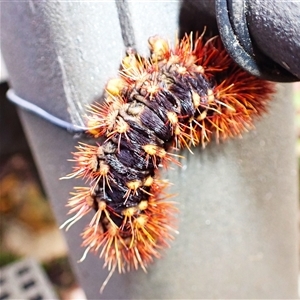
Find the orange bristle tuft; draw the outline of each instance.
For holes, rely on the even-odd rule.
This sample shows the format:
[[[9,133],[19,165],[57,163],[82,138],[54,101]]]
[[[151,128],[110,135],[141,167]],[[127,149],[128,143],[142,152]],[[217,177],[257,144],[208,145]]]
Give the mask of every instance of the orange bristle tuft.
[[[118,78],[111,79],[106,86],[106,97],[103,104],[90,104],[87,119],[88,134],[94,138],[103,138],[104,142],[95,146],[80,143],[73,154],[75,165],[73,172],[62,178],[83,178],[91,187],[77,189],[67,204],[75,215],[65,222],[61,227],[69,227],[93,209],[96,213],[82,234],[85,251],[81,260],[85,259],[88,252],[97,252],[110,272],[101,289],[102,291],[116,269],[120,273],[140,268],[145,271],[154,258],[160,258],[162,249],[168,247],[175,232],[175,217],[178,211],[175,205],[167,199],[171,196],[165,193],[168,183],[158,179],[158,168],[168,167],[170,163],[180,166],[179,155],[171,153],[172,149],[188,148],[191,153],[191,148],[200,145],[204,148],[211,140],[222,141],[228,138],[238,136],[254,127],[253,120],[265,113],[275,86],[272,83],[256,78],[238,67],[226,52],[219,36],[205,40],[204,33],[200,36],[186,35],[172,47],[168,41],[156,36],[149,39],[150,55],[146,58],[139,55],[133,50],[128,50],[127,55],[122,61]]]

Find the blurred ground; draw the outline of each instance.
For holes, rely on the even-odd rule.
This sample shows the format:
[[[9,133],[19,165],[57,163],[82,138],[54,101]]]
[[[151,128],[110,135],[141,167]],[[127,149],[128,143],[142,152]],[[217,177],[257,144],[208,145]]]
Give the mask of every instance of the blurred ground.
[[[0,203],[0,267],[20,258],[30,256],[36,258],[44,267],[57,293],[62,300],[80,299],[84,299],[84,295],[77,283],[74,277],[67,259],[67,249],[64,240],[51,212],[51,208],[43,192],[32,157],[22,131],[20,123],[18,124],[13,135],[14,140],[11,143],[10,137],[0,132],[0,136],[6,138],[5,147],[0,148],[1,157],[0,158]],[[294,84],[295,92],[295,103],[297,116],[296,121],[298,138],[297,153],[300,158],[300,83]],[[1,111],[6,104],[1,103]],[[6,115],[2,117],[2,123],[5,119]],[[20,147],[15,147],[17,141]],[[10,116],[9,120],[11,120],[15,117]]]
[[[22,154],[15,154],[6,161],[2,163],[0,173],[0,196],[1,200],[0,205],[1,220],[0,225],[0,267],[17,259],[30,256],[36,258],[44,267],[58,294],[64,299],[71,299],[66,293],[71,289],[76,288],[76,283],[67,259],[67,249],[63,238],[56,224],[48,203],[39,185],[32,174],[32,166]]]
[[[0,135],[1,139],[0,146],[0,267],[25,257],[34,257],[43,267],[61,300],[86,299],[78,285],[70,267],[67,256],[67,248],[61,232],[56,223],[50,206],[45,195],[28,145],[25,137],[14,106],[5,99],[5,93],[8,87],[6,83],[0,83],[0,119],[1,123],[0,130]]]

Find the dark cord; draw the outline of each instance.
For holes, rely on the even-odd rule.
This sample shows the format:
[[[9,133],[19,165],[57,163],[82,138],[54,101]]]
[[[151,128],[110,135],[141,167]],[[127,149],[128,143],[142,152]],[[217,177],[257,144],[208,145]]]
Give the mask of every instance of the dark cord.
[[[130,11],[127,0],[119,1],[121,0],[115,0],[115,2],[117,9],[121,32],[123,40],[125,47],[130,48],[135,48],[135,36],[133,27],[130,14]]]

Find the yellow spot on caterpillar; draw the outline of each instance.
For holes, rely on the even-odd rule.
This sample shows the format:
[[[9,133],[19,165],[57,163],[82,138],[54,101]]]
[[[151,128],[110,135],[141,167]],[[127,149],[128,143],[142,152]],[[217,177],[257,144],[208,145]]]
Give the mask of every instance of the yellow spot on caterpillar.
[[[204,70],[203,66],[199,65],[200,66],[195,67],[195,72],[202,74],[206,73],[205,72],[205,68]]]
[[[107,205],[104,201],[99,201],[98,204],[98,210],[101,210],[102,211],[106,209]]]
[[[126,133],[129,129],[130,128],[126,121],[123,118],[119,117],[118,117],[116,121],[116,123],[115,130],[119,133]]]
[[[115,96],[119,96],[126,85],[126,83],[120,78],[114,78],[110,80],[109,80],[106,86],[106,90],[110,95]]]
[[[199,107],[200,103],[200,101],[201,99],[199,94],[192,90],[192,100],[195,108],[197,109]]]
[[[154,180],[153,177],[149,176],[145,179],[145,180],[143,185],[147,187],[151,186]]]
[[[138,204],[138,208],[142,211],[148,208],[148,201],[147,200],[143,200]]]
[[[141,185],[142,187],[142,182],[139,180],[133,180],[135,181],[130,181],[126,183],[126,185],[130,190],[134,190],[135,192]]]
[[[108,174],[110,169],[109,165],[104,162],[105,161],[100,161],[99,166],[100,164],[100,167],[99,174],[103,176],[107,175]]]
[[[169,53],[170,50],[169,45],[167,41],[157,36],[152,36],[154,37],[150,37],[148,41],[150,49],[150,50],[152,53],[151,58],[155,61],[160,61],[166,58],[166,54]]]
[[[179,66],[177,70],[178,73],[182,75],[186,74],[187,72],[187,68],[182,66]]]
[[[174,125],[178,123],[178,118],[176,113],[174,112],[167,112],[167,117],[171,124]]]
[[[147,92],[151,95],[153,96],[154,95],[160,90],[160,87],[158,85],[154,84],[149,84],[149,86],[147,88]]]
[[[149,218],[145,215],[140,215],[139,217],[134,220],[134,222],[138,229],[139,228],[144,228],[147,223],[148,219]]]
[[[143,148],[146,153],[153,156],[154,155],[155,155],[162,158],[166,156],[167,152],[162,148],[155,145],[147,144],[149,145],[144,145]]]
[[[130,207],[128,208],[127,208],[122,211],[122,215],[126,216],[127,217],[132,217],[137,211],[137,207]]]
[[[213,90],[209,89],[207,91],[207,99],[208,103],[210,103],[214,102],[215,98],[214,95]]]
[[[206,110],[202,112],[196,119],[197,121],[201,121],[205,119],[207,115],[207,111]]]

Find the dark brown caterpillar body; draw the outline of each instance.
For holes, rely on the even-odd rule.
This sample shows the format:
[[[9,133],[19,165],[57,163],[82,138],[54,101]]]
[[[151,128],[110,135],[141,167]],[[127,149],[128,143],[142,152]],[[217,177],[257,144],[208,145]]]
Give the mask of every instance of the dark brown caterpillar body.
[[[105,137],[103,145],[91,146],[81,143],[74,155],[76,165],[72,174],[66,177],[81,177],[90,181],[90,188],[79,189],[69,201],[69,205],[76,214],[64,224],[69,226],[93,209],[97,212],[83,234],[83,245],[87,247],[87,251],[99,251],[111,273],[116,268],[121,272],[141,266],[144,270],[154,257],[160,257],[159,249],[168,245],[168,240],[172,239],[173,217],[177,210],[172,203],[165,200],[169,196],[163,192],[168,183],[158,179],[157,169],[172,162],[179,164],[174,154],[168,152],[172,149],[188,148],[200,144],[204,147],[214,136],[217,140],[239,135],[252,127],[253,117],[258,116],[265,111],[267,102],[273,90],[272,84],[256,78],[237,67],[225,51],[218,36],[204,43],[202,36],[193,40],[192,36],[183,38],[172,50],[166,41],[157,37],[149,38],[151,54],[150,58],[144,58],[131,51],[123,60],[119,78],[110,80],[106,86],[106,103],[91,105],[88,121],[89,133],[96,138]]]

